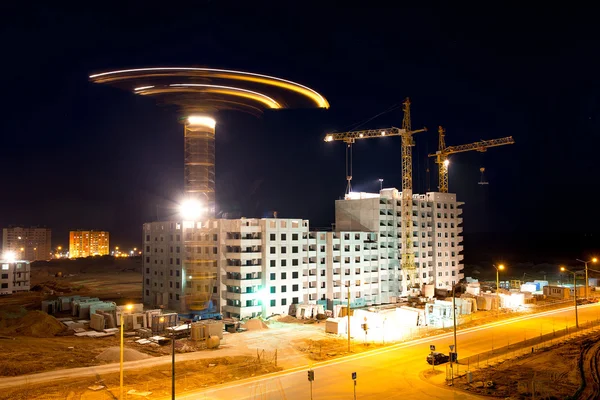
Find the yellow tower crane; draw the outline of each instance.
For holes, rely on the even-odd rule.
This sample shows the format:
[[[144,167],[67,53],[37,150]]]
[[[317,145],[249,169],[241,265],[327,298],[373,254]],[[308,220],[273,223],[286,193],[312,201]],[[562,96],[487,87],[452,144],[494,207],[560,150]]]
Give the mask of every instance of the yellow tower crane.
[[[413,287],[417,287],[417,278],[412,241],[412,146],[414,146],[414,141],[412,136],[417,133],[427,131],[426,128],[415,130],[411,130],[410,104],[410,99],[407,97],[403,104],[403,109],[404,115],[401,129],[394,127],[381,129],[377,129],[327,134],[324,139],[326,142],[337,141],[342,141],[346,143],[346,175],[347,183],[346,194],[351,193],[352,167],[352,144],[359,139],[377,138],[391,136],[401,136],[402,142],[401,150],[402,160],[402,191],[401,214],[403,234],[402,269],[406,270],[409,279]]]
[[[512,136],[496,139],[478,141],[473,143],[446,147],[445,142],[445,131],[442,126],[438,126],[439,140],[439,148],[437,152],[433,154],[429,154],[429,157],[436,157],[436,161],[439,171],[438,175],[439,183],[439,192],[444,193],[448,193],[448,173],[449,161],[448,156],[452,154],[470,151],[486,152],[488,148],[511,144],[514,144],[515,142]]]

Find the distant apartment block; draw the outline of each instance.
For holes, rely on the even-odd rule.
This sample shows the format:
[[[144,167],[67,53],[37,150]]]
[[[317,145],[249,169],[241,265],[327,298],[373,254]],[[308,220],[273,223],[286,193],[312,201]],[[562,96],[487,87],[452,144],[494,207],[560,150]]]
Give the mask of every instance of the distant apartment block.
[[[162,306],[180,311],[190,310],[190,306],[211,300],[225,316],[242,318],[260,315],[287,314],[291,304],[321,304],[330,309],[337,304],[345,304],[350,296],[351,306],[355,307],[397,302],[398,297],[406,295],[411,285],[406,269],[401,266],[402,244],[401,193],[394,189],[385,189],[378,193],[353,193],[344,200],[336,201],[336,223],[334,232],[310,231],[308,220],[271,218],[257,219],[213,219],[201,221],[169,221],[144,224],[143,279],[143,300],[149,306]],[[449,289],[462,278],[462,224],[460,205],[454,194],[429,193],[412,197],[412,241],[415,260],[417,284],[433,285],[440,289]]]
[[[79,258],[93,256],[109,255],[109,232],[103,231],[88,231],[79,230],[75,231],[70,231],[69,242],[69,258]]]
[[[23,260],[16,261],[12,260],[0,260],[0,295],[7,294],[11,294],[17,292],[30,290],[30,262]]]
[[[47,260],[51,258],[51,229],[35,227],[9,227],[3,229],[3,252],[10,252],[14,253],[16,258],[20,260],[34,261],[39,260]]]

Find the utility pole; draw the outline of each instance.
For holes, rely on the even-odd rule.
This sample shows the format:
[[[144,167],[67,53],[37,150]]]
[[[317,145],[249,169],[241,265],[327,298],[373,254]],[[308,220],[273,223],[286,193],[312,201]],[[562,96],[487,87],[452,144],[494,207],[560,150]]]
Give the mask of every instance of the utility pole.
[[[575,308],[576,326],[577,330],[579,327],[578,320],[578,316],[577,295],[576,276],[576,272],[570,270],[563,266],[561,266],[559,271],[567,272],[573,274],[574,280],[574,294]]]
[[[351,345],[350,326],[350,287],[348,284],[347,308],[347,325],[348,341],[348,352],[350,352]]]
[[[174,332],[175,334],[173,327],[171,327],[172,329],[171,336],[172,334],[172,400],[175,400],[175,337]]]
[[[576,261],[584,263],[585,267],[585,296],[586,300],[588,299],[589,295],[589,288],[588,269],[588,264],[589,262],[596,263],[598,258],[594,257],[590,260],[586,261],[578,259],[576,259]]]

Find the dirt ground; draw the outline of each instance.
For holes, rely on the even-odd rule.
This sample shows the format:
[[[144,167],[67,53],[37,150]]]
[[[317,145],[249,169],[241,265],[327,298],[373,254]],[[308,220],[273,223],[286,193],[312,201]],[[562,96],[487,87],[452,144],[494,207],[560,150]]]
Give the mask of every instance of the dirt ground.
[[[11,295],[0,296],[0,307],[8,305],[20,305],[31,310],[40,310],[42,300],[55,298],[62,295],[74,294],[88,296],[98,297],[103,300],[116,302],[120,304],[127,302],[140,302],[142,293],[141,259],[135,257],[129,258],[94,257],[90,258],[73,260],[65,259],[31,263],[31,291],[26,293],[18,293]]]
[[[176,378],[176,391],[181,393],[187,390],[192,390],[217,384],[265,374],[282,370],[267,360],[260,361],[254,357],[236,356],[238,357],[224,357],[177,363]],[[84,400],[93,399],[115,399],[119,394],[119,373],[113,373],[100,377],[92,377],[73,380],[62,380],[52,384],[30,385],[23,387],[4,389],[2,395],[14,400],[37,399],[80,399]],[[171,381],[171,365],[128,371],[124,375],[125,392],[132,390],[139,392],[152,392],[147,397],[129,396],[129,398],[163,398],[170,395]],[[101,389],[96,391],[87,388],[94,386],[105,386]]]
[[[578,367],[578,358],[581,352],[581,346],[587,338],[578,338],[540,350],[533,354],[529,354],[511,359],[495,365],[472,372],[473,382],[468,384],[465,376],[455,380],[456,386],[463,390],[479,394],[508,399],[524,399],[531,398],[535,387],[535,398],[546,399],[565,399],[574,394],[580,386],[581,378]],[[595,335],[594,340],[599,341],[600,337]]]

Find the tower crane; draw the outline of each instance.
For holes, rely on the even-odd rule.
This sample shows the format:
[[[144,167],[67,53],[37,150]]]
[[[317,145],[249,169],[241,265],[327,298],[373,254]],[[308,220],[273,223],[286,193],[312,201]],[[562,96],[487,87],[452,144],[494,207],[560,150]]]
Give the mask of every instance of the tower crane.
[[[410,107],[411,103],[408,97],[403,103],[403,111],[404,115],[401,128],[392,127],[390,128],[355,131],[336,133],[330,133],[326,135],[324,140],[327,142],[336,141],[342,141],[346,143],[346,175],[347,183],[346,194],[351,193],[352,167],[352,146],[356,140],[381,137],[394,136],[401,136],[402,144],[401,148],[402,166],[402,190],[401,213],[403,235],[402,258],[402,269],[406,270],[409,279],[413,287],[417,287],[417,278],[412,241],[412,146],[414,146],[413,134],[427,131],[427,128],[412,131],[411,126]]]
[[[439,171],[438,175],[439,181],[439,192],[444,193],[448,193],[448,173],[449,161],[448,156],[452,154],[470,151],[486,152],[488,148],[511,144],[514,144],[515,142],[512,136],[502,138],[487,140],[483,140],[473,143],[446,147],[445,142],[445,131],[442,126],[438,126],[439,142],[438,150],[436,153],[427,155],[430,157],[436,157],[436,162],[438,165]]]

